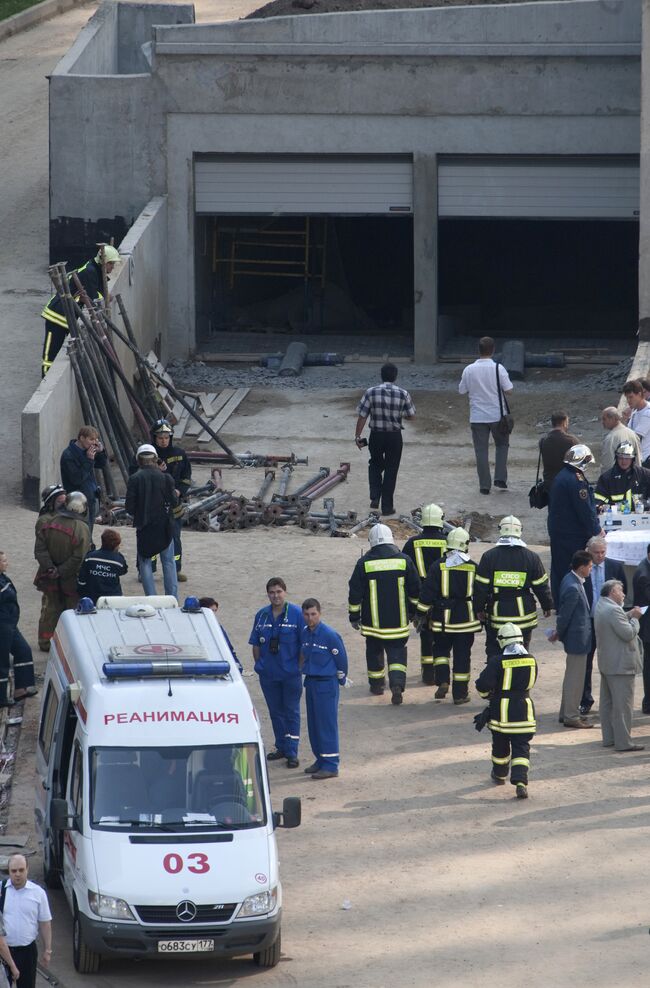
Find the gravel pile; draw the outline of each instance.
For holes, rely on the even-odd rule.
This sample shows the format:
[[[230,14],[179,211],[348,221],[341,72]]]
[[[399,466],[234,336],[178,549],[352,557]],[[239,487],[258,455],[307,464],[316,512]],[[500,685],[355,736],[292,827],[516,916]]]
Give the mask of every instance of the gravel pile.
[[[622,391],[623,386],[628,379],[629,373],[632,366],[633,358],[629,357],[624,359],[620,363],[605,370],[592,380],[591,387],[595,390],[613,390],[618,392]]]

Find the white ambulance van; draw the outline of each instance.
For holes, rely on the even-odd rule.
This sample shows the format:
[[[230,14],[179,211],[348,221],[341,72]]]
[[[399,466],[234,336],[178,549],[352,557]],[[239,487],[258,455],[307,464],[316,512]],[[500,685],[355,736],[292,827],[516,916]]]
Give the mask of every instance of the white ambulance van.
[[[189,954],[232,956],[251,954],[258,966],[271,967],[279,962],[282,896],[274,828],[300,824],[300,799],[285,798],[282,813],[272,813],[264,750],[256,711],[214,614],[189,597],[182,609],[173,597],[121,597],[82,601],[77,611],[64,611],[53,638],[46,673],[38,741],[36,818],[48,888],[63,885],[73,916],[73,956],[77,971],[94,974],[105,956],[136,958]]]

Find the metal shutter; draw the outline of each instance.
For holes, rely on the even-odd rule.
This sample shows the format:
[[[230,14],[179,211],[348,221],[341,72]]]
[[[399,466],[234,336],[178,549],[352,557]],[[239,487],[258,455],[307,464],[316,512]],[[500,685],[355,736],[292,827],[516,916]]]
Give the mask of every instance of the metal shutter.
[[[537,158],[491,159],[442,160],[439,166],[439,181],[438,196],[440,217],[544,218],[559,219],[583,218],[606,219],[637,219],[639,215],[639,166],[637,161],[626,159],[541,159]]]
[[[412,212],[412,165],[409,157],[267,156],[223,156],[195,159],[195,193],[196,213],[204,214],[373,214],[408,213]]]

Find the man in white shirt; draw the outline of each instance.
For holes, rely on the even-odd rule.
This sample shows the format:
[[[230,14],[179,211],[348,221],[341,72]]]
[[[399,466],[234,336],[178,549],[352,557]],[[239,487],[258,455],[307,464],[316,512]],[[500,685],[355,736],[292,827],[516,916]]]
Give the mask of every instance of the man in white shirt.
[[[497,426],[502,415],[501,406],[505,414],[505,398],[499,401],[498,379],[503,395],[512,393],[513,386],[503,364],[496,364],[493,358],[495,347],[492,337],[482,337],[479,341],[479,358],[464,369],[459,386],[459,393],[469,395],[470,421],[481,494],[489,495],[491,487],[491,477],[489,457],[489,436],[493,438],[495,446],[495,487],[501,490],[507,490],[507,464],[509,436],[498,431]]]
[[[9,860],[9,882],[3,881],[0,887],[0,911],[3,915],[6,932],[6,938],[14,961],[20,972],[16,988],[35,988],[38,956],[37,943],[39,932],[42,939],[44,948],[42,960],[45,966],[49,965],[51,957],[51,922],[52,918],[46,894],[41,887],[28,880],[28,866],[26,858],[21,854],[13,854]]]
[[[641,445],[642,466],[647,467],[650,456],[650,405],[645,398],[642,384],[640,380],[630,380],[623,386],[623,393],[627,400],[628,405],[632,410],[628,425],[631,430],[637,435]]]

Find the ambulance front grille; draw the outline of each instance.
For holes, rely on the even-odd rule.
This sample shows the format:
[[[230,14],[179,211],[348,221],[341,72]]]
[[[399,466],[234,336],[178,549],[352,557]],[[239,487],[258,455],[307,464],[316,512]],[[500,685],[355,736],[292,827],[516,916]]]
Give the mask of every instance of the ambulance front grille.
[[[136,905],[135,908],[142,923],[150,924],[171,924],[186,927],[195,924],[204,924],[212,922],[226,922],[230,920],[238,904],[224,904],[196,905],[196,915],[191,919],[186,920],[181,923],[177,914],[178,905],[166,906],[154,906]]]

